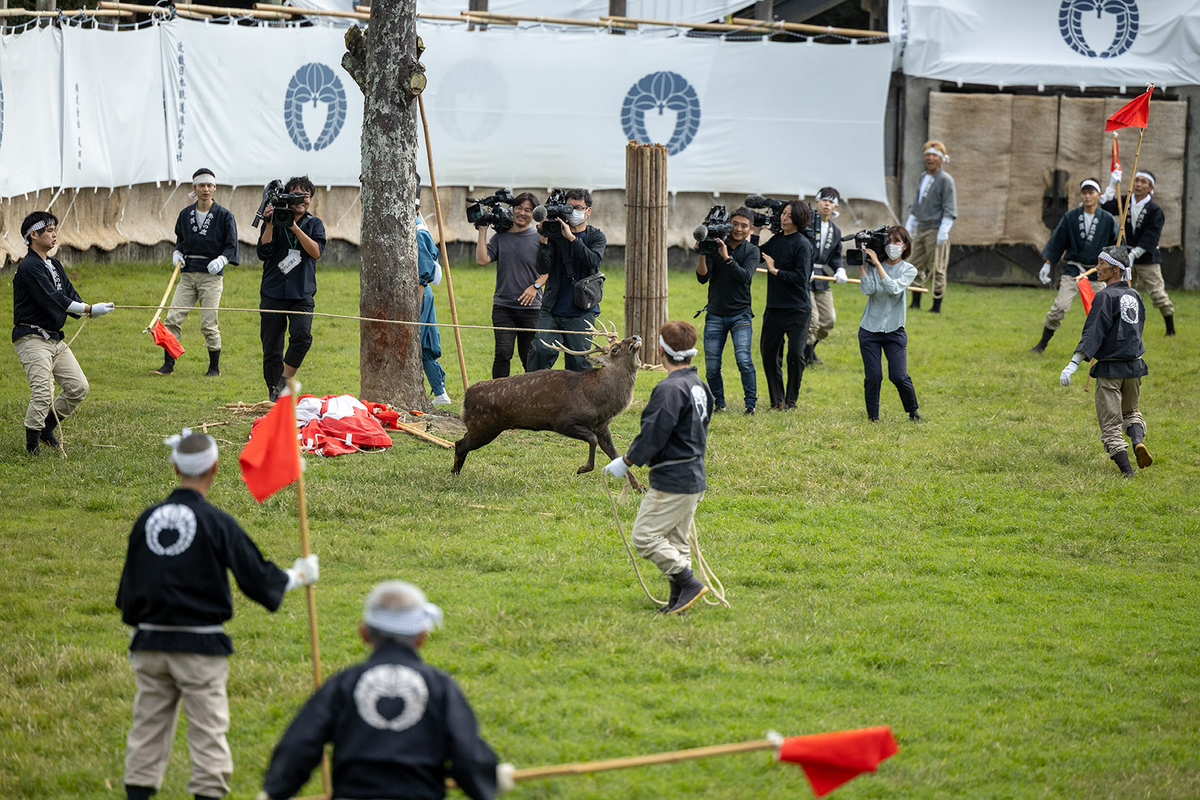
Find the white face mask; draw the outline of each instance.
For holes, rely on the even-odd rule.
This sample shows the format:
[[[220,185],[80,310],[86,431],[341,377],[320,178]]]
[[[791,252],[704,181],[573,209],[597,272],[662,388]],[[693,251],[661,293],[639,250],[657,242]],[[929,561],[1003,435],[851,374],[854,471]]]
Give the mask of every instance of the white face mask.
[[[570,215],[569,222],[571,226],[577,226],[583,223],[585,219],[586,211],[585,209],[574,209]]]
[[[903,251],[903,245],[890,243],[885,246],[885,254],[889,260],[894,260],[899,259]]]

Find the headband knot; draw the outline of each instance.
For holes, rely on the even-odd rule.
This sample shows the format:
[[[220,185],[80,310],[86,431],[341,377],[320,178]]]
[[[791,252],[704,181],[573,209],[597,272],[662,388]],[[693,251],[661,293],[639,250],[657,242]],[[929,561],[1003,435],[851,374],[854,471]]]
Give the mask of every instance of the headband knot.
[[[1127,263],[1123,263],[1118,259],[1103,250],[1099,254],[1099,259],[1121,270],[1124,278],[1127,282],[1132,279],[1132,272],[1131,265]]]
[[[173,435],[163,440],[164,444],[172,448],[171,461],[182,474],[190,476],[200,476],[209,471],[217,461],[219,454],[216,442],[206,434],[202,434],[208,441],[208,447],[200,452],[188,453],[181,453],[179,449],[181,442],[185,439],[193,435],[190,428],[185,427],[180,434]]]
[[[660,334],[659,341],[660,346],[671,359],[676,362],[682,362],[687,359],[695,356],[699,351],[694,347],[690,349],[681,351],[676,351],[668,345]]]

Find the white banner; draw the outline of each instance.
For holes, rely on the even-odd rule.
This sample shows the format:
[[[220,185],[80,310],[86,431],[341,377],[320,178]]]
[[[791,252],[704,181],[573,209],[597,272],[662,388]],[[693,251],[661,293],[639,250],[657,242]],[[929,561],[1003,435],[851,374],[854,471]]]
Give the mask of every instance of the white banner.
[[[172,177],[187,182],[198,167],[210,167],[222,185],[249,185],[306,173],[319,185],[358,185],[363,102],[358,86],[339,64],[345,49],[343,31],[324,27],[275,29],[243,26],[214,25],[178,20],[164,24],[163,62],[167,77],[167,114],[170,125]]]
[[[894,0],[889,5],[889,31],[900,52],[903,71],[909,76],[999,86],[1097,86],[1139,89],[1150,81],[1161,87],[1200,84],[1200,62],[1195,43],[1200,40],[1200,0],[963,0]]]
[[[63,26],[63,80],[64,90],[62,187],[111,187],[168,180],[167,131],[163,108],[163,77],[160,62],[160,25],[133,31],[112,31]]]
[[[627,0],[625,17],[677,22],[714,22],[748,5],[744,0]],[[488,11],[499,14],[595,20],[609,14],[610,0],[488,0]],[[468,0],[417,0],[417,12],[456,15],[469,8]],[[289,4],[307,7],[334,7],[339,3],[351,0],[300,0]]]
[[[8,197],[59,185],[62,176],[63,87],[62,72],[62,33],[57,27],[33,28],[24,34],[0,37],[0,197]]]
[[[883,125],[891,62],[891,46],[727,42],[679,37],[672,38],[490,29],[484,33],[421,25],[429,83],[425,96],[439,182],[446,185],[511,186],[584,186],[595,189],[622,188],[625,183],[625,145],[630,140],[665,143],[669,148],[669,190],[811,194],[826,184],[836,186],[844,196],[887,202],[884,176]]]

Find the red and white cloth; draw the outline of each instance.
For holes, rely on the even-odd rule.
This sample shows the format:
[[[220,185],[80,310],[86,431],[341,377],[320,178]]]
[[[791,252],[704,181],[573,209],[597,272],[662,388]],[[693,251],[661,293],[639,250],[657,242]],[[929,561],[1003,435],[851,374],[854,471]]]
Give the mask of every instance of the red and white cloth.
[[[376,450],[391,447],[393,443],[381,422],[392,422],[399,416],[387,406],[373,403],[365,404],[351,395],[329,395],[320,398],[310,395],[301,395],[296,402],[296,421],[301,450],[331,457],[357,452],[363,449]]]

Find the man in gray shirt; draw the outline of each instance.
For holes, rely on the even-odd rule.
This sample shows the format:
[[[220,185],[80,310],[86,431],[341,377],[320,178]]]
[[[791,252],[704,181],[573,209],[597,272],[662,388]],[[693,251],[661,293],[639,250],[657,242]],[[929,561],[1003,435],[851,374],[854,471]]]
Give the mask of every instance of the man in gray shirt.
[[[476,262],[480,267],[496,262],[496,285],[493,300],[492,323],[495,328],[495,351],[492,372],[493,379],[509,376],[514,343],[523,369],[525,368],[541,308],[542,287],[537,284],[538,274],[536,263],[540,237],[536,229],[531,226],[533,209],[539,204],[534,194],[526,192],[517,196],[512,208],[513,222],[511,229],[497,232],[488,242],[486,226],[477,226]],[[500,328],[520,328],[524,331],[504,330]]]
[[[941,166],[949,160],[944,143],[930,139],[923,147],[926,172],[922,177],[905,226],[912,239],[911,264],[917,268],[918,274],[912,285],[923,288],[926,278],[932,275],[933,313],[939,313],[946,286],[946,276],[950,251],[949,234],[957,214],[956,190],[954,180]],[[913,292],[912,308],[920,308],[920,293]]]

